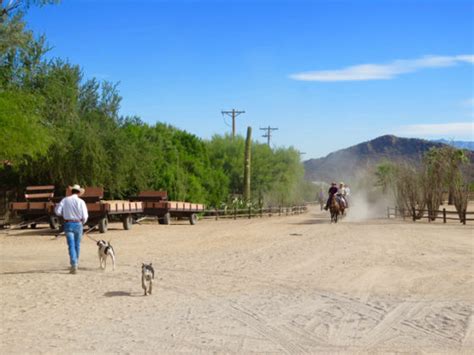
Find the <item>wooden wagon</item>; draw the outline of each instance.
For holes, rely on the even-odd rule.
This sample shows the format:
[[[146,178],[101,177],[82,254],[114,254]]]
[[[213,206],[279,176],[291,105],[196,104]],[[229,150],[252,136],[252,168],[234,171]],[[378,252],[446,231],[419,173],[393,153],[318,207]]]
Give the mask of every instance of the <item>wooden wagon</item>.
[[[103,200],[104,189],[100,187],[85,187],[85,192],[79,197],[85,201],[88,210],[89,218],[86,224],[91,227],[98,225],[98,228],[101,233],[105,233],[108,228],[108,222],[111,220],[121,220],[123,224],[124,229],[128,230],[132,228],[133,218],[144,213],[141,201],[111,200]],[[69,188],[66,193],[68,197],[72,192]]]
[[[166,191],[141,191],[138,196],[132,198],[132,200],[141,202],[143,206],[143,214],[147,216],[157,216],[159,224],[171,225],[171,218],[187,218],[190,222],[193,225],[197,223],[197,213],[204,211],[204,205],[195,203],[176,201],[168,201],[168,196]]]
[[[26,228],[29,226],[32,228],[36,228],[37,224],[44,222],[48,223],[52,229],[56,229],[60,226],[59,218],[54,213],[54,191],[55,187],[52,185],[48,185],[44,186],[28,186],[25,191],[24,198],[25,201],[13,202],[10,205],[10,211],[15,215],[20,216],[22,220],[20,224],[21,228]]]

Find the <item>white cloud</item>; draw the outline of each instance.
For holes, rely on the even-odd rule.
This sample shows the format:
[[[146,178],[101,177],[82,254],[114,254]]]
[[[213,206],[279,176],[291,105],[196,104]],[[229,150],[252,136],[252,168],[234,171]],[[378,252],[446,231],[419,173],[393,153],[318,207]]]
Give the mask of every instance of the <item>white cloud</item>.
[[[402,126],[397,130],[397,134],[404,135],[420,137],[432,137],[437,136],[450,137],[474,139],[474,122],[459,122],[440,124],[418,124]]]
[[[463,63],[469,63],[474,64],[474,55],[458,55],[456,56],[425,56],[417,59],[409,60],[396,60],[390,63],[384,64],[366,64],[351,66],[336,70],[315,71],[298,73],[290,75],[290,79],[305,81],[320,81],[324,82],[341,81],[381,80],[391,79],[401,74],[413,72],[426,68],[434,68],[454,66]]]

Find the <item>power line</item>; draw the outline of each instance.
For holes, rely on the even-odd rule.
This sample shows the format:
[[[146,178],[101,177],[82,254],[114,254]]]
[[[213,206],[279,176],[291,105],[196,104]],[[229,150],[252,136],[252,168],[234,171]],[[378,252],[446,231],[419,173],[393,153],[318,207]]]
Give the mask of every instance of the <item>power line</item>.
[[[236,128],[235,127],[235,118],[241,114],[245,113],[245,111],[240,111],[233,109],[230,111],[221,111],[222,115],[227,115],[231,117],[232,117],[232,137],[235,137]]]
[[[267,131],[267,133],[261,136],[267,138],[267,143],[270,148],[270,142],[272,134],[272,131],[277,130],[279,129],[277,128],[273,128],[269,126],[268,127],[262,128],[259,129],[262,130]]]

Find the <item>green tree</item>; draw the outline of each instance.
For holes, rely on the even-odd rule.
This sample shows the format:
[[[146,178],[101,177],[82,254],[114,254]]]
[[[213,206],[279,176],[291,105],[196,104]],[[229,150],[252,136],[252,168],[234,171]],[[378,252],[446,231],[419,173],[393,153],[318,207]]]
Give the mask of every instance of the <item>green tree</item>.
[[[7,91],[5,92],[0,92],[0,162],[7,160],[11,161],[14,166],[17,166],[27,158],[34,158],[46,152],[51,142],[48,127],[42,122],[40,114],[41,100],[33,95],[16,91]]]

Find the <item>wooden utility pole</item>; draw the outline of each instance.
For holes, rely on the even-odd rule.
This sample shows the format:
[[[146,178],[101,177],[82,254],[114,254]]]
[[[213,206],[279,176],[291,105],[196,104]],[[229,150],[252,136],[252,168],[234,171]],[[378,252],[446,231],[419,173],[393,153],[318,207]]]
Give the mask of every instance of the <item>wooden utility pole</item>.
[[[241,114],[245,113],[245,111],[240,111],[233,109],[230,111],[221,111],[222,115],[227,115],[231,117],[232,117],[232,137],[235,137],[236,128],[235,125],[235,118]]]
[[[267,138],[267,143],[270,148],[271,133],[272,131],[277,130],[279,129],[277,128],[273,128],[269,126],[268,127],[262,128],[260,128],[260,130],[264,130],[268,132],[267,133],[261,136]]]
[[[252,130],[250,125],[247,130],[247,135],[245,144],[245,148],[244,171],[244,186],[243,197],[245,202],[250,202],[251,198],[251,136]]]

